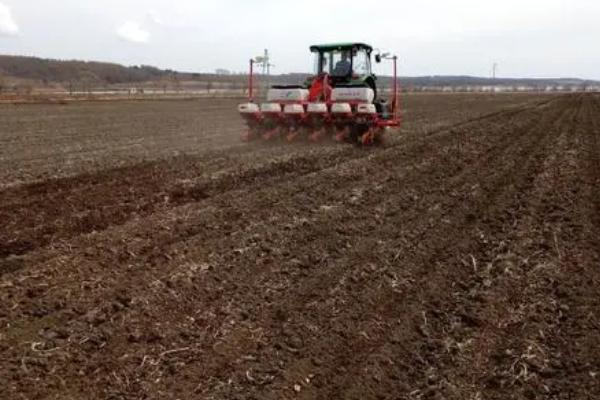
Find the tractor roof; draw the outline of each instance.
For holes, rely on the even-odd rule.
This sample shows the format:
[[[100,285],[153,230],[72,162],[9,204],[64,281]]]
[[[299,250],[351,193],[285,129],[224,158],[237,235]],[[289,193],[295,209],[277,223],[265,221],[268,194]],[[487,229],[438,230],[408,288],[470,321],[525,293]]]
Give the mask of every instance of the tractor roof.
[[[365,49],[370,52],[373,50],[372,46],[364,43],[358,43],[349,42],[345,43],[337,43],[318,45],[314,45],[310,47],[311,52],[333,51],[336,50],[350,50],[354,48]]]

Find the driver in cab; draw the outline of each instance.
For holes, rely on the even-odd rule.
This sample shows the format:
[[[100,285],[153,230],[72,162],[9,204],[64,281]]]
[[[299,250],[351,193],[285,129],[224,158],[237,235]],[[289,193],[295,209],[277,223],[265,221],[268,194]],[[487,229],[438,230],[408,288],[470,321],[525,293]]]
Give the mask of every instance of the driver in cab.
[[[338,76],[346,76],[350,74],[351,72],[351,63],[350,59],[349,54],[346,50],[345,52],[342,52],[342,56],[341,60],[336,63],[333,73],[333,75]]]

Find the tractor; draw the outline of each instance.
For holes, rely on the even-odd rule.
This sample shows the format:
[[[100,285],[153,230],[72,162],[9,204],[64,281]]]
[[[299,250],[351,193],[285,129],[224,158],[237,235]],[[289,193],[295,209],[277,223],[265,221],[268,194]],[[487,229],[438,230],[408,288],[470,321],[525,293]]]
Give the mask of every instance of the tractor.
[[[259,104],[255,102],[253,89],[254,83],[253,69],[254,61],[250,59],[248,102],[239,105],[238,110],[247,125],[247,131],[243,134],[242,139],[248,141],[261,138],[267,140],[282,138],[288,141],[296,140],[302,137],[311,141],[316,142],[329,137],[339,142],[350,142],[365,145],[370,145],[379,142],[386,129],[400,126],[398,107],[397,57],[377,52],[374,61],[393,60],[393,85],[391,102],[384,98],[382,90],[378,90],[377,79],[371,68],[371,57],[374,51],[370,45],[362,43],[339,43],[337,44],[316,45],[309,47],[314,56],[314,75],[310,77],[301,85],[272,86],[267,92],[266,101]]]

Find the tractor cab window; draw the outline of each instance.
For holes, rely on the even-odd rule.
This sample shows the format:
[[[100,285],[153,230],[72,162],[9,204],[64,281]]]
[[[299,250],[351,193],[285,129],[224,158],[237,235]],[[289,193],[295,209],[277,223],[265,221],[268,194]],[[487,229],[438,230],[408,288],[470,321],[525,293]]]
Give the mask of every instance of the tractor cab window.
[[[314,54],[314,71],[315,75],[319,75],[325,73],[329,73],[329,61],[326,55],[327,54],[317,53],[319,52],[315,53]]]
[[[344,77],[352,74],[352,60],[350,51],[334,51],[330,53],[331,62],[330,65],[330,75],[338,77]]]
[[[344,50],[340,51],[336,50],[327,52],[315,53],[315,73],[318,75],[324,73],[326,73],[332,76],[343,77],[351,75],[352,71],[352,52]]]
[[[361,50],[355,51],[353,59],[353,73],[361,76],[371,74],[370,57],[366,50],[362,49]]]

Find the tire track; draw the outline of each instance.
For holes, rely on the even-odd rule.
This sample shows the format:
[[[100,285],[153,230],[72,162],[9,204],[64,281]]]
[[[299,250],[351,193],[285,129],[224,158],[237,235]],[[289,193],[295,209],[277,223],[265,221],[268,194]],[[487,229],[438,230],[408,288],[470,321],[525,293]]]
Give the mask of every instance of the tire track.
[[[467,321],[475,324],[451,338],[456,343],[467,343],[466,348],[456,352],[452,363],[459,386],[472,388],[471,396],[481,393],[487,398],[505,398],[508,390],[513,398],[531,397],[531,393],[542,393],[549,396],[552,374],[543,339],[561,326],[548,328],[537,315],[543,311],[545,320],[558,321],[560,303],[555,296],[554,288],[565,265],[555,254],[556,236],[568,235],[571,215],[560,212],[561,219],[555,221],[551,232],[546,221],[559,214],[560,204],[572,198],[571,191],[564,187],[565,183],[577,186],[577,181],[569,177],[569,158],[573,151],[575,133],[581,125],[584,113],[583,98],[575,98],[568,119],[548,133],[554,136],[540,169],[536,171],[530,188],[517,196],[518,212],[506,214],[496,230],[486,229],[488,244],[471,255],[478,265],[467,282],[467,290],[455,300],[459,304],[468,304],[476,292],[480,300],[467,309]],[[460,315],[465,312],[459,309],[453,315]]]
[[[383,329],[373,329],[377,334],[379,339],[374,338],[372,334],[369,334],[370,339],[366,340],[360,336],[343,348],[352,349],[362,349],[358,353],[354,351],[350,354],[343,355],[331,364],[335,366],[343,365],[348,366],[357,365],[353,368],[346,367],[343,375],[338,378],[340,382],[332,385],[329,394],[333,398],[345,398],[339,394],[342,388],[350,388],[345,392],[350,396],[353,390],[361,389],[361,385],[371,386],[363,378],[356,382],[356,376],[365,376],[364,362],[377,348],[389,346],[390,333]],[[500,199],[514,193],[515,188],[509,188],[510,192],[505,192],[507,185],[501,183],[511,175],[511,170],[507,169],[505,173],[495,177],[494,180],[482,179],[492,190],[483,203],[476,206],[476,210],[481,210],[487,206],[492,208],[496,202],[503,203]],[[412,261],[402,260],[409,265],[432,265],[442,257],[447,257],[446,252],[456,246],[456,242],[461,240],[455,236],[448,235],[445,240],[438,239],[432,250],[428,247],[424,254],[433,253],[420,260],[417,258]],[[394,319],[389,315],[391,310],[398,307],[398,301],[407,301],[395,293],[388,291],[387,298],[380,298],[377,303],[376,313],[366,312],[363,316],[355,318],[359,321],[374,321],[377,326],[377,319],[373,320],[369,315],[385,315],[387,320]],[[412,288],[411,292],[423,301],[431,296],[427,301],[436,304],[443,303],[442,297],[450,295],[440,288],[434,286],[429,292],[421,293],[419,292],[428,286],[426,283],[424,287],[420,285]],[[525,144],[519,156],[523,161],[527,160],[532,150],[541,147],[545,150],[546,146],[539,146],[538,141],[544,140],[544,125],[538,129],[535,136],[531,135],[534,139]],[[483,211],[475,211],[471,212],[477,217],[474,221],[471,216],[466,210],[460,212],[453,218],[463,219],[467,226],[474,226],[482,221],[481,218],[489,213]],[[440,273],[438,270],[420,269],[421,276],[410,276],[417,282],[425,282]],[[413,354],[413,362],[417,365],[422,364],[427,355],[417,356]],[[404,344],[399,336],[392,339],[400,344],[401,349]],[[521,178],[514,178],[521,180],[522,184],[527,184],[525,175],[521,173]],[[335,369],[330,372],[330,377],[339,376],[339,372]],[[468,243],[473,239],[466,235],[462,240]],[[410,331],[402,333],[408,336],[415,333]],[[424,234],[419,240],[427,242]],[[469,230],[463,228],[462,232],[468,234]],[[402,353],[412,353],[406,348]],[[376,293],[380,288],[371,289]],[[409,317],[407,322],[414,323]],[[416,306],[417,310],[423,306]],[[559,113],[557,118],[562,118]],[[448,279],[448,283],[454,282]],[[395,371],[401,374],[403,371]],[[405,381],[411,381],[410,377]],[[387,327],[393,329],[392,325]],[[369,326],[370,322],[364,325]],[[443,277],[445,272],[441,272]],[[413,375],[412,379],[417,378]],[[527,171],[528,167],[523,169]],[[420,318],[417,313],[416,317]]]

